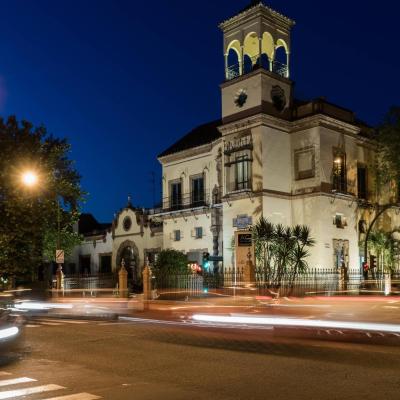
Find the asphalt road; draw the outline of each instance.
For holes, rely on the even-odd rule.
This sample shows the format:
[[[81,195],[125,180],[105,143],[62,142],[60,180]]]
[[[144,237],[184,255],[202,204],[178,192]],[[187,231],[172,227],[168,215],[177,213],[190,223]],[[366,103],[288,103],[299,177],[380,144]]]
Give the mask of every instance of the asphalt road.
[[[111,399],[315,399],[400,399],[400,348],[357,344],[322,342],[273,337],[272,331],[221,329],[132,322],[103,322],[71,320],[50,320],[42,319],[31,323],[26,327],[24,340],[19,351],[1,358],[0,379],[0,398],[91,400],[98,398]]]

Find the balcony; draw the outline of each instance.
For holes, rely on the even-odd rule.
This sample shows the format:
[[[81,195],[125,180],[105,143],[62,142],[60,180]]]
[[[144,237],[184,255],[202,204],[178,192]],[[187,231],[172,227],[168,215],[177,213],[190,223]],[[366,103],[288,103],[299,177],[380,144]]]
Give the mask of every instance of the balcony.
[[[288,66],[277,61],[267,62],[262,60],[260,61],[258,56],[257,56],[247,60],[251,60],[251,62],[243,62],[243,69],[241,63],[232,65],[226,68],[226,80],[228,81],[236,78],[240,76],[240,75],[244,75],[257,69],[261,68],[267,71],[270,71],[276,74],[285,78],[288,78]]]
[[[167,212],[180,211],[197,208],[206,207],[210,206],[210,195],[208,191],[204,191],[195,195],[192,193],[184,194],[180,196],[167,197],[163,198],[162,207],[162,212]]]

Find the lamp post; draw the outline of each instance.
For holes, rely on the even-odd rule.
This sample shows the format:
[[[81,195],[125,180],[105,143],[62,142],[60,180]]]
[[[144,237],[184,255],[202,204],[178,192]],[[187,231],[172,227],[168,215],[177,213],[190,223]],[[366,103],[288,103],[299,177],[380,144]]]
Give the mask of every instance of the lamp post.
[[[61,223],[60,218],[61,220],[60,211],[60,203],[58,197],[56,193],[55,197],[57,208],[57,224],[56,255],[56,263],[58,264],[57,273],[57,289],[61,289],[63,285],[62,286],[63,275],[62,268],[62,264],[64,260],[64,254],[60,247],[61,246],[60,239],[60,227]],[[32,189],[38,185],[39,181],[39,175],[33,170],[25,170],[21,175],[21,181],[23,185],[29,189]]]

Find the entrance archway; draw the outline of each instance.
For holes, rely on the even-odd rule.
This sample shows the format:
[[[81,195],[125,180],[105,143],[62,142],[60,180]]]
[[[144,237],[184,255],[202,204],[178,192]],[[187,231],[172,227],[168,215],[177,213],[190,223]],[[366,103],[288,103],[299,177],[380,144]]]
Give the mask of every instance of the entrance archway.
[[[142,287],[142,280],[141,271],[139,263],[139,255],[137,247],[133,241],[127,240],[120,245],[118,249],[116,260],[118,269],[121,267],[123,261],[128,274],[128,285],[131,291],[140,291]]]

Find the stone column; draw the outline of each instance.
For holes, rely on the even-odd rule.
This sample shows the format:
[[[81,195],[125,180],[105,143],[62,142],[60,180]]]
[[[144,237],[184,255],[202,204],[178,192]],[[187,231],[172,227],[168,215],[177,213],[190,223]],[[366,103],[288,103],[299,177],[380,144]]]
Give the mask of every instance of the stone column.
[[[287,59],[287,65],[286,78],[290,78],[290,53],[288,52],[286,53]]]
[[[239,75],[243,75],[244,71],[244,46],[241,46],[240,48],[240,52],[239,69]]]
[[[127,278],[128,274],[125,268],[125,264],[124,260],[122,260],[121,265],[121,267],[118,273],[119,281],[119,296],[127,298],[129,294],[128,289],[128,283]]]

